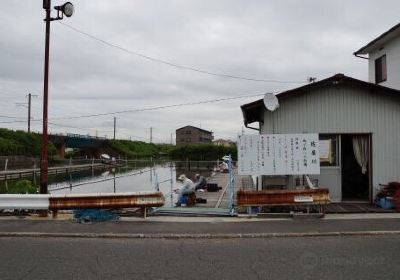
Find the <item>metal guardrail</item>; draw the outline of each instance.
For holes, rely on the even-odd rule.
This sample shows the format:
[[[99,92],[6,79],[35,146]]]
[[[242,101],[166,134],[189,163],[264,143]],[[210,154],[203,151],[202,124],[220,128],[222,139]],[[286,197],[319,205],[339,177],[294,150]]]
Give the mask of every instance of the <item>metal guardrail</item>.
[[[320,206],[320,212],[325,214],[326,206],[330,201],[329,196],[329,189],[321,188],[319,189],[289,190],[262,190],[258,191],[254,190],[239,190],[237,193],[237,202],[238,206],[245,206],[249,207],[254,206],[300,206],[315,205]]]
[[[40,210],[45,210],[49,209],[49,195],[33,195],[13,194],[4,194],[0,196],[0,209],[19,209]]]
[[[46,194],[6,194],[0,195],[0,209],[15,209],[38,210],[60,210],[100,208],[136,208],[159,207],[164,205],[165,201],[164,195],[160,192],[131,192],[129,193],[109,193],[87,194]]]
[[[243,190],[239,190],[237,193],[237,202],[239,206],[253,206],[276,205],[287,205],[312,204],[325,204],[329,203],[329,189],[322,188],[320,189],[288,190],[262,190],[258,191],[250,190],[251,191]]]

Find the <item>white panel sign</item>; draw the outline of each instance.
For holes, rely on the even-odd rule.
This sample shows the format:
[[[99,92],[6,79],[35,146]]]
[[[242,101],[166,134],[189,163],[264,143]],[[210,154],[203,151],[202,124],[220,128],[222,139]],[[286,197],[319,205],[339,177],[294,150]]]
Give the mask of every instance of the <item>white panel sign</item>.
[[[258,135],[240,135],[238,141],[238,167],[239,175],[292,175],[315,174],[320,174],[319,145],[318,134],[262,134]]]

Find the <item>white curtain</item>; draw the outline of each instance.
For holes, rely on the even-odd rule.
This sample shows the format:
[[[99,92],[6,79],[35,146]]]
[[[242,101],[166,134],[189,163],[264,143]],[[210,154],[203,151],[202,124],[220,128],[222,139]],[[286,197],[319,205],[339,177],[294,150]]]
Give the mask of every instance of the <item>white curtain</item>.
[[[367,167],[370,155],[369,148],[369,141],[368,136],[360,135],[356,135],[354,136],[353,137],[353,149],[356,160],[360,166],[362,171],[362,174],[366,174],[367,170]]]

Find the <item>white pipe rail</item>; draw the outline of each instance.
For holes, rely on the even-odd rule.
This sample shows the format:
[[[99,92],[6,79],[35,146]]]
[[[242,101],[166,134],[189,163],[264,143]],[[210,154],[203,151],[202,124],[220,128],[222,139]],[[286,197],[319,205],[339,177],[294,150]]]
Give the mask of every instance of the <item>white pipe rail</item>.
[[[44,210],[49,209],[49,195],[45,195],[35,194],[31,195],[17,194],[2,194],[0,197],[0,209],[23,209],[40,210]]]
[[[39,210],[51,210],[74,209],[99,208],[133,208],[158,207],[164,205],[165,200],[164,195],[160,192],[129,192],[127,193],[103,193],[81,194],[4,194],[0,195],[0,209],[16,209]]]

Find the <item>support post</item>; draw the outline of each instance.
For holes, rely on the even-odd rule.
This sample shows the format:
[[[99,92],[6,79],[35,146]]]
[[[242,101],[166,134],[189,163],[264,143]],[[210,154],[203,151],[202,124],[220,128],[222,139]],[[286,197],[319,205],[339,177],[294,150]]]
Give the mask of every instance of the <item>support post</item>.
[[[49,68],[49,56],[50,34],[51,8],[51,0],[43,0],[43,7],[46,12],[45,24],[46,22],[45,49],[44,77],[43,107],[43,126],[42,133],[41,154],[41,158],[40,167],[41,171],[40,182],[40,194],[48,194],[48,90]]]
[[[232,158],[230,154],[229,156],[228,164],[229,176],[229,191],[230,189],[229,196],[229,206],[231,215],[234,215],[235,209],[234,201],[235,183],[234,171],[232,162]]]
[[[30,133],[30,129],[31,117],[31,93],[29,93],[28,96],[28,133]]]
[[[115,141],[116,137],[116,117],[114,117],[114,133],[113,138]]]
[[[150,143],[152,143],[152,135],[153,129],[154,128],[150,127]]]

